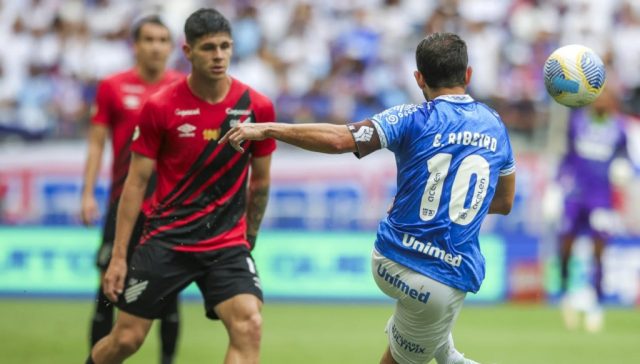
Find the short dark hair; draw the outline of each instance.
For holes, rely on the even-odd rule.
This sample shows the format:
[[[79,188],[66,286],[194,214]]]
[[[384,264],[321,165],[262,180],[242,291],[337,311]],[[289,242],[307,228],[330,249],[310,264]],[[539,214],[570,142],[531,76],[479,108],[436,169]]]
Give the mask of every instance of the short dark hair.
[[[468,62],[468,57],[466,44],[458,35],[451,33],[434,33],[426,36],[418,45],[416,51],[416,63],[418,71],[422,74],[427,85],[431,88],[437,88],[461,86],[465,86],[465,79]]]
[[[134,41],[138,41],[140,37],[142,27],[146,24],[155,24],[163,27],[169,30],[166,25],[158,15],[149,15],[141,18],[135,21],[132,30],[132,37]]]
[[[219,33],[226,33],[231,35],[231,27],[229,22],[221,13],[214,9],[210,8],[201,8],[189,16],[185,22],[184,31],[187,43],[191,44],[202,36]]]

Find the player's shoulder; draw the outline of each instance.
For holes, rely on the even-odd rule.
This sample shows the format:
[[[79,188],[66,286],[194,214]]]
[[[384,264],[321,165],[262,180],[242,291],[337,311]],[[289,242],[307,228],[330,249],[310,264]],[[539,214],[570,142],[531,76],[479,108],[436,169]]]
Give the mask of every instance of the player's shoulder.
[[[381,123],[396,124],[402,120],[414,116],[421,111],[426,111],[426,104],[417,104],[407,103],[405,104],[401,104],[390,107],[379,113],[370,118],[374,121]]]
[[[106,76],[99,82],[106,85],[119,85],[123,83],[127,82],[136,77],[135,70],[133,69],[128,69],[126,70],[117,72]]]
[[[482,102],[478,101],[476,101],[476,103],[481,110],[485,111],[488,117],[492,117],[494,118],[501,123],[502,123],[502,119],[498,112],[494,109],[488,105]]]
[[[169,69],[165,71],[165,77],[164,75],[165,83],[167,84],[171,84],[182,79],[186,77],[187,76],[183,73],[179,71],[173,69]]]
[[[176,99],[180,97],[181,93],[188,92],[188,90],[185,84],[187,80],[183,77],[175,80],[171,83],[149,96],[149,97],[146,103],[149,107],[161,108],[172,105]]]
[[[246,92],[248,92],[250,96],[251,102],[254,106],[258,108],[263,107],[272,107],[273,103],[271,99],[266,95],[247,84],[241,81],[236,78],[232,77],[234,83],[234,87],[237,87],[240,93],[243,94]]]

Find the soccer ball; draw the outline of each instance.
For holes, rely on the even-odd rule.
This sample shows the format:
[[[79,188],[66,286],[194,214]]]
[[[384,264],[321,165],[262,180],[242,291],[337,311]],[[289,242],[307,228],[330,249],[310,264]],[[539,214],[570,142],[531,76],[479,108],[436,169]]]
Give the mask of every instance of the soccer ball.
[[[589,48],[581,45],[567,45],[556,50],[549,56],[544,65],[544,80],[547,91],[557,103],[570,107],[581,107],[589,104],[595,100],[601,93],[605,83],[606,75],[604,64],[595,52]]]

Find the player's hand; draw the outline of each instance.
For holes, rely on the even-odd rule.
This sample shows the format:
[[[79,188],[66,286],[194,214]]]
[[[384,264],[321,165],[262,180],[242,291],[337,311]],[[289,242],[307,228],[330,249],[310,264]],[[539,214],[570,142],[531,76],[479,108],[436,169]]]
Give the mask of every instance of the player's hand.
[[[81,220],[83,224],[88,226],[93,224],[97,220],[99,215],[97,202],[93,194],[88,195],[83,195],[81,203]]]
[[[127,264],[125,258],[113,258],[112,258],[103,279],[103,292],[110,301],[117,302],[119,294],[122,294],[124,287],[124,283],[127,271]]]
[[[241,153],[244,153],[244,149],[241,145],[242,142],[246,140],[263,140],[267,137],[265,136],[266,128],[265,124],[253,123],[242,123],[230,129],[218,142],[219,144],[223,144],[227,142],[235,149]]]

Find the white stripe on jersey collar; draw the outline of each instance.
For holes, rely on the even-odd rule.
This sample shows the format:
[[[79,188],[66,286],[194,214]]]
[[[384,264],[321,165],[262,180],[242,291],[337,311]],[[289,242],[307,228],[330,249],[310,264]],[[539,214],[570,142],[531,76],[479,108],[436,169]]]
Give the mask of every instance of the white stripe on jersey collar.
[[[435,98],[434,101],[437,100],[442,100],[455,103],[466,103],[473,102],[474,100],[470,95],[466,94],[457,94],[453,95],[442,95]]]

